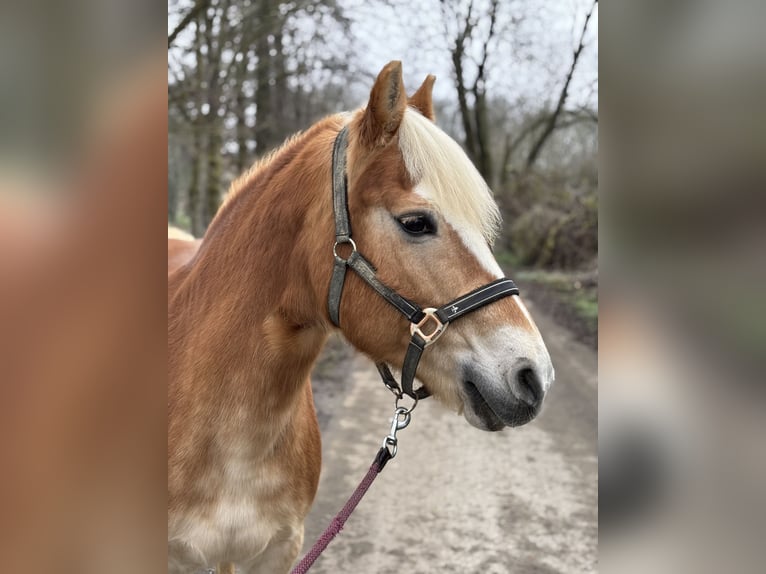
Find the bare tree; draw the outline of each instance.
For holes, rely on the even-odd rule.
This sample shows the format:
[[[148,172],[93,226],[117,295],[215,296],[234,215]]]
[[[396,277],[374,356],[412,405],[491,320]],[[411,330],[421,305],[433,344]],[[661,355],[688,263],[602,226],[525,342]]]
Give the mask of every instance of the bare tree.
[[[490,44],[495,36],[499,4],[499,0],[491,0],[486,14],[478,14],[473,0],[469,2],[465,14],[461,15],[456,7],[446,0],[440,0],[441,11],[446,35],[450,34],[449,20],[457,20],[457,31],[449,46],[464,137],[465,149],[482,175],[488,180],[492,179],[492,159],[489,147],[489,130],[486,88],[488,69],[487,65],[490,52]],[[469,79],[465,64],[469,57],[469,45],[475,41],[479,41],[479,49],[473,78]],[[484,18],[488,21],[486,36],[477,40],[479,20]]]
[[[331,66],[335,74],[341,74],[348,50],[345,43],[337,43],[333,24],[338,23],[341,34],[347,25],[337,1],[330,1],[319,4],[311,0],[299,0],[287,3],[276,0],[197,0],[184,14],[169,36],[169,77],[168,96],[174,119],[173,129],[177,129],[172,145],[184,145],[185,152],[172,154],[173,160],[189,162],[183,169],[174,169],[174,174],[183,173],[168,184],[184,188],[169,190],[169,200],[185,208],[185,212],[168,209],[200,236],[215,214],[230,179],[245,170],[257,154],[263,154],[318,115],[336,107],[338,98],[322,102],[321,90],[312,85],[319,69]],[[328,47],[324,50],[311,49],[309,57],[303,55],[305,44]],[[316,29],[313,36],[305,37],[308,22]],[[189,129],[177,127],[185,121]],[[336,44],[344,47],[342,51],[332,47]],[[299,114],[304,123],[297,123]]]
[[[572,61],[560,93],[556,106],[545,123],[543,129],[532,145],[526,161],[526,167],[531,168],[537,159],[543,147],[546,143],[557,127],[557,123],[562,115],[564,111],[572,78],[585,45],[585,37],[590,20],[597,4],[598,0],[594,0],[585,18],[581,31],[578,44],[573,53]]]

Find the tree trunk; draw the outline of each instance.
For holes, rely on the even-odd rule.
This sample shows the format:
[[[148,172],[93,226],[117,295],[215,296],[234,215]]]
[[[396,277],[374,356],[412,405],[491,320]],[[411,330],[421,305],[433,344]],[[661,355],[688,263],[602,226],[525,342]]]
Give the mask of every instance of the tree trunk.
[[[202,114],[201,109],[204,101],[203,92],[200,90],[195,93],[197,111],[192,123],[191,178],[188,196],[188,210],[192,234],[196,237],[201,237],[205,230],[205,226],[202,220],[202,213],[200,197],[200,183],[202,150],[201,131]],[[202,11],[197,14],[195,45],[195,56],[196,60],[195,73],[196,86],[201,86],[204,80],[204,56],[202,52],[202,45],[205,22],[205,16]]]
[[[256,145],[256,154],[261,156],[273,145],[272,112],[271,64],[270,45],[268,37],[271,30],[272,10],[272,0],[261,0],[259,8],[259,24],[262,28],[256,43],[256,53],[257,61],[255,94],[256,108],[256,120],[254,134]]]
[[[488,114],[486,102],[486,95],[482,89],[474,90],[475,102],[474,110],[476,131],[475,133],[476,141],[476,167],[484,178],[490,185],[494,184],[493,177],[491,152],[488,141],[489,137]]]
[[[205,228],[209,225],[217,211],[221,200],[221,186],[222,178],[221,151],[222,139],[217,114],[211,111],[208,121],[207,154],[207,166],[206,173],[207,177],[205,198],[204,223]]]
[[[243,173],[247,168],[251,162],[250,154],[248,144],[252,129],[248,124],[247,111],[249,100],[245,91],[248,75],[247,64],[249,52],[249,45],[245,44],[242,48],[243,54],[243,58],[237,67],[236,74],[234,81],[235,90],[234,113],[236,120],[235,135],[237,144],[236,167],[237,174]],[[248,43],[249,39],[243,41]]]
[[[475,162],[476,156],[475,142],[470,110],[467,100],[467,88],[466,90],[463,68],[463,47],[462,42],[457,42],[455,47],[452,52],[452,58],[456,79],[456,84],[460,114],[464,131],[464,139],[466,151],[471,159]]]
[[[221,155],[222,141],[222,127],[219,113],[221,106],[222,83],[224,80],[221,76],[221,55],[228,40],[228,29],[224,24],[224,17],[230,3],[224,0],[216,5],[216,11],[209,15],[206,23],[205,38],[209,65],[207,71],[207,98],[208,110],[204,117],[204,125],[206,137],[206,143],[204,154],[206,167],[205,172],[206,178],[201,208],[202,223],[206,229],[218,209],[221,197],[222,173],[222,159]],[[216,17],[219,21],[217,35],[213,33]]]
[[[190,218],[191,232],[196,237],[201,237],[205,229],[201,216],[200,195],[200,176],[202,152],[200,138],[199,127],[195,124],[193,131],[191,178],[188,195],[188,211]]]
[[[280,132],[293,133],[299,126],[288,125],[287,104],[289,99],[287,83],[287,73],[283,42],[283,19],[277,15],[279,11],[275,11],[274,20],[274,40],[273,47],[275,54],[271,60],[271,67],[273,80],[271,118],[276,129],[273,130],[276,141],[272,141],[272,145],[280,145],[279,136]]]

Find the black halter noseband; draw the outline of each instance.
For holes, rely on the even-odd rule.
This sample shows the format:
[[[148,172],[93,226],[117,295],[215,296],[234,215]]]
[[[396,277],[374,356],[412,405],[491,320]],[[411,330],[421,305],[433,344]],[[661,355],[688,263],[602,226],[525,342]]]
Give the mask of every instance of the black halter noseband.
[[[335,140],[332,164],[333,202],[336,236],[333,248],[334,266],[329,288],[328,306],[330,318],[336,326],[340,327],[339,311],[346,270],[350,267],[369,285],[408,319],[412,336],[407,350],[402,368],[401,389],[386,363],[376,364],[385,385],[400,398],[403,393],[416,400],[430,396],[425,386],[413,390],[413,383],[420,358],[424,349],[437,340],[451,322],[490,303],[511,295],[519,295],[519,290],[512,280],[505,278],[498,279],[474,290],[438,308],[421,308],[415,303],[400,295],[377,278],[375,268],[358,252],[357,247],[351,236],[347,199],[346,155],[348,128],[344,126]],[[340,244],[350,244],[352,252],[345,260],[340,256],[337,249]]]

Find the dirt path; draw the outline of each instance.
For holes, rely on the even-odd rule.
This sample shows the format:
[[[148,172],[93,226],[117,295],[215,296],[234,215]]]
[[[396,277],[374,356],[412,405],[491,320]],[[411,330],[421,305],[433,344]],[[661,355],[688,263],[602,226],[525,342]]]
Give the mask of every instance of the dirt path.
[[[595,572],[597,567],[597,469],[596,446],[597,425],[596,354],[529,304],[549,347],[558,377],[540,417],[528,426],[499,433],[483,433],[430,400],[420,404],[409,427],[400,433],[399,455],[386,468],[340,534],[311,570],[313,574],[346,573],[383,574],[404,570],[414,573],[456,573],[505,574]],[[323,471],[316,502],[307,521],[304,551],[311,545],[356,486],[368,468],[387,431],[394,398],[383,387],[372,364],[335,341],[328,349],[335,362],[320,364],[314,386],[323,437]]]

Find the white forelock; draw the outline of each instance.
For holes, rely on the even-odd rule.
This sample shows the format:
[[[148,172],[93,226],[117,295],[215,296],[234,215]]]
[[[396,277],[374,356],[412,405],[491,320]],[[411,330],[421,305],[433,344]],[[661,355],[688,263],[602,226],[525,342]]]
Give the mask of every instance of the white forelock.
[[[432,122],[413,109],[408,109],[405,113],[399,129],[399,144],[407,170],[415,183],[428,189],[431,201],[448,219],[463,223],[479,232],[490,245],[497,235],[501,219],[499,211],[489,187],[460,146]]]

